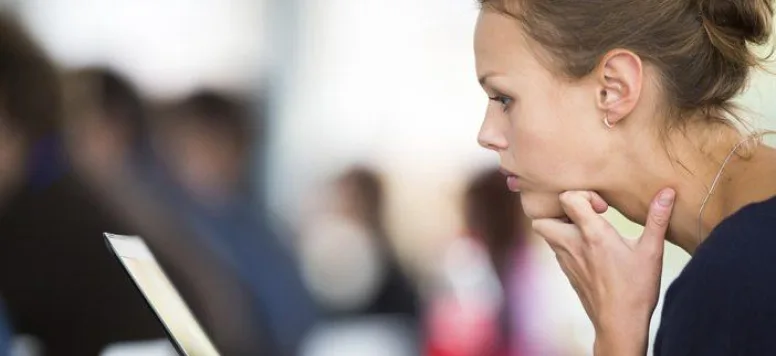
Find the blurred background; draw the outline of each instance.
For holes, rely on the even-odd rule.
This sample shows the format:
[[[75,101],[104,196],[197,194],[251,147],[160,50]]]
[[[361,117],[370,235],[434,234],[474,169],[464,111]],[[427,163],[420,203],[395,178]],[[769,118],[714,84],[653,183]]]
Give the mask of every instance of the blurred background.
[[[413,0],[3,0],[0,10],[15,15],[64,76],[64,117],[55,134],[58,149],[35,144],[26,159],[66,156],[67,169],[43,174],[49,182],[20,189],[49,207],[51,217],[21,203],[4,208],[49,229],[30,232],[0,220],[0,230],[31,242],[28,251],[14,244],[6,254],[38,254],[43,278],[72,258],[85,266],[59,278],[125,278],[104,247],[99,229],[114,229],[144,236],[195,314],[200,319],[223,354],[312,355],[591,355],[594,330],[546,244],[532,237],[520,215],[519,197],[509,194],[496,168],[498,158],[477,146],[476,137],[487,102],[475,78],[472,44],[477,8],[474,1]],[[3,276],[0,295],[4,297],[16,355],[173,354],[152,314],[143,320],[129,311],[143,303],[132,286],[80,285],[48,290],[36,283]],[[776,130],[776,80],[758,73],[740,102],[752,111],[754,126]],[[665,256],[663,292],[689,258],[685,253],[670,245]],[[63,328],[82,330],[66,337],[95,340],[88,350],[50,336]],[[638,236],[640,229],[613,211],[607,215],[625,235]],[[100,336],[92,329],[114,329],[111,319],[135,326]],[[74,327],[68,320],[83,309],[89,324]],[[51,183],[71,174],[73,181],[53,193]],[[47,238],[69,240],[44,253]],[[33,289],[51,298],[25,303]],[[48,325],[38,314],[62,316],[56,325]],[[79,225],[72,226],[60,217],[65,209]],[[73,253],[56,265],[51,255]],[[109,212],[99,223],[91,212]],[[83,294],[101,295],[84,302]]]

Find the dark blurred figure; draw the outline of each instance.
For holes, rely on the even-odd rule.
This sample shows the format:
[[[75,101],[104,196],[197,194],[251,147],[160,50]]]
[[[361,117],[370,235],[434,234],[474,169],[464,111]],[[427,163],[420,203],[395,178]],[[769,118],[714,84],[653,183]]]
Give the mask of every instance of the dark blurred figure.
[[[148,137],[148,109],[143,98],[129,80],[111,69],[102,67],[87,67],[67,73],[64,88],[67,113],[63,125],[63,131],[67,140],[70,157],[76,167],[76,172],[85,180],[94,183],[95,179],[106,177],[120,168],[124,160],[136,161],[141,159]]]
[[[96,355],[107,345],[122,341],[164,338],[163,329],[119,264],[107,251],[102,235],[104,231],[129,232],[102,208],[99,201],[74,174],[66,157],[59,129],[62,111],[59,81],[54,69],[43,54],[12,21],[2,17],[0,21],[0,90],[3,105],[1,146],[12,145],[13,150],[0,150],[4,154],[15,153],[3,159],[4,199],[0,213],[0,286],[15,333],[33,335],[41,341],[46,355]],[[9,191],[11,184],[18,188]]]
[[[60,112],[61,105],[58,87],[59,82],[54,68],[45,55],[31,39],[14,18],[7,14],[0,12],[0,96],[1,102],[0,125],[0,196],[4,201],[27,177],[28,158],[40,151],[35,145],[41,141],[48,139],[50,134],[55,131]]]
[[[317,314],[311,299],[303,285],[296,263],[281,241],[289,238],[260,207],[260,203],[251,192],[251,160],[255,145],[256,122],[261,118],[252,117],[246,102],[215,91],[201,90],[180,102],[163,110],[156,125],[153,143],[154,153],[159,165],[153,175],[157,196],[162,198],[192,235],[191,242],[203,246],[238,281],[241,293],[249,305],[244,314],[249,317],[256,339],[261,339],[261,354],[293,355],[315,321]]]
[[[238,99],[209,90],[201,90],[166,110],[157,124],[154,146],[173,183],[180,185],[184,189],[184,193],[194,199],[198,204],[218,209],[240,199],[249,200],[250,184],[250,161],[254,140],[254,124],[246,103]]]
[[[247,302],[243,297],[238,281],[210,249],[198,240],[163,195],[158,195],[152,177],[157,169],[150,145],[151,115],[139,95],[124,78],[110,70],[102,68],[85,68],[70,74],[65,84],[67,108],[65,131],[66,145],[77,172],[97,194],[110,211],[122,217],[139,234],[143,236],[159,262],[222,354],[227,355],[251,354],[256,350],[259,337],[255,333],[255,327],[245,318]]]

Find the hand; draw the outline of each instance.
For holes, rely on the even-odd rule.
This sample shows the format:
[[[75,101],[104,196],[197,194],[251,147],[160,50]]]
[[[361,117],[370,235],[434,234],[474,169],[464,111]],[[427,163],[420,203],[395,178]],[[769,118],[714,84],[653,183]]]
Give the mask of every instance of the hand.
[[[577,293],[597,332],[596,346],[614,350],[612,354],[644,354],[646,350],[646,340],[650,318],[658,299],[664,241],[674,202],[675,192],[670,189],[663,189],[651,203],[643,235],[637,240],[624,239],[606,219],[599,215],[607,209],[608,205],[597,193],[578,191],[560,194],[560,202],[571,223],[558,219],[541,219],[533,221],[533,229],[547,241],[556,254],[559,264]],[[631,344],[632,352],[627,352],[615,344]],[[605,336],[611,340],[601,340]]]

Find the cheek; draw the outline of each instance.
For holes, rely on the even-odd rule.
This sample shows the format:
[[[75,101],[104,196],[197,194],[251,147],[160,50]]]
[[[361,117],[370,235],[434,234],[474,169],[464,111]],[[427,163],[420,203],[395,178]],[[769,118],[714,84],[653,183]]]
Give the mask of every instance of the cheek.
[[[509,150],[511,158],[515,163],[520,175],[533,184],[543,185],[553,185],[554,177],[558,176],[563,170],[568,169],[568,148],[564,138],[567,134],[558,117],[558,113],[553,110],[541,111],[522,110],[522,112],[513,114]]]
[[[604,139],[595,127],[591,127],[589,115],[571,100],[565,102],[534,100],[535,105],[523,109],[511,115],[510,156],[529,187],[557,193],[567,190],[588,188],[600,167],[599,163]]]

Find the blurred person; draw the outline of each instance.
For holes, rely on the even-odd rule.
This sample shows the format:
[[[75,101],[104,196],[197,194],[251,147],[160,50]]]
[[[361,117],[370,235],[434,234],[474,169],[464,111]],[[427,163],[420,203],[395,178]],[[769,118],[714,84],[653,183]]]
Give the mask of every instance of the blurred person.
[[[2,37],[0,57],[0,93],[2,97],[2,109],[0,137],[0,197],[3,201],[23,183],[27,175],[27,158],[34,154],[36,142],[43,140],[56,128],[61,103],[58,93],[58,82],[56,70],[42,51],[26,32],[16,19],[6,12],[0,12],[0,26],[2,30]]]
[[[692,0],[660,1],[609,0],[604,2],[483,0],[475,35],[476,71],[490,100],[479,136],[479,144],[499,154],[511,190],[521,192],[522,205],[536,232],[549,242],[596,330],[594,349],[595,355],[644,355],[647,351],[649,323],[658,298],[664,237],[694,256],[668,290],[654,349],[656,355],[776,355],[776,286],[776,241],[772,238],[776,220],[776,150],[761,143],[762,133],[747,134],[734,125],[739,116],[731,100],[743,90],[752,69],[762,62],[749,46],[770,43],[774,4],[769,0],[700,1]],[[624,239],[601,215],[610,205],[645,228],[640,240]]]
[[[249,194],[250,162],[254,140],[255,126],[246,103],[236,98],[214,91],[205,89],[198,91],[167,109],[155,126],[156,133],[154,143],[156,151],[171,181],[181,186],[187,195],[203,206],[211,206],[216,209],[239,199],[252,199]]]
[[[156,256],[158,261],[222,354],[229,355],[253,354],[266,351],[261,329],[248,316],[250,303],[239,280],[218,254],[212,251],[182,219],[164,197],[156,192],[150,178],[150,172],[156,169],[150,145],[150,121],[153,117],[144,100],[127,79],[109,69],[90,66],[71,72],[65,86],[67,109],[65,128],[66,147],[80,177],[89,183],[91,190],[97,193],[110,212],[114,212],[141,234]],[[133,343],[137,347],[145,347],[138,343]]]
[[[501,306],[497,327],[496,353],[507,355],[521,355],[530,353],[516,351],[524,341],[521,336],[519,326],[526,311],[518,308],[518,298],[531,297],[518,294],[530,267],[526,262],[526,246],[529,235],[527,220],[520,206],[519,196],[511,193],[504,184],[504,175],[497,169],[490,169],[478,174],[470,183],[464,197],[466,229],[468,235],[484,246],[487,251],[495,273],[503,290],[504,299]]]
[[[301,250],[308,284],[331,317],[336,318],[354,315],[400,315],[415,319],[419,316],[419,300],[410,278],[404,274],[398,257],[395,253],[384,225],[384,188],[380,176],[373,170],[363,167],[354,167],[335,179],[326,210],[308,225],[301,239]],[[344,248],[354,252],[345,256],[341,253]]]
[[[519,325],[526,314],[519,308],[518,298],[522,298],[522,283],[530,268],[526,260],[526,246],[529,235],[525,217],[520,206],[519,196],[512,194],[503,183],[504,175],[497,169],[488,169],[477,174],[469,183],[463,196],[463,207],[465,228],[461,236],[456,238],[446,250],[443,262],[442,278],[448,286],[432,300],[432,311],[430,315],[430,343],[427,355],[515,355],[530,354],[517,352],[518,348],[523,346]]]
[[[414,355],[418,353],[418,341],[419,297],[415,286],[404,272],[386,231],[383,214],[385,195],[382,179],[376,171],[365,167],[358,166],[345,171],[331,182],[327,191],[322,211],[318,211],[306,225],[301,234],[299,244],[304,279],[314,298],[323,310],[325,323],[313,336],[305,349],[305,355],[327,355],[344,351],[349,355],[364,352],[371,354]]]
[[[486,247],[494,268],[501,282],[505,284],[511,270],[511,266],[515,264],[515,257],[522,254],[530,233],[529,222],[522,210],[519,195],[512,194],[504,183],[504,174],[497,169],[488,169],[478,174],[470,183],[464,195],[464,213],[467,234]]]
[[[157,122],[153,126],[154,133],[152,143],[155,171],[151,173],[152,190],[195,237],[192,241],[207,248],[224,268],[236,278],[246,303],[246,317],[262,335],[262,352],[279,355],[295,354],[307,333],[316,321],[317,311],[301,279],[297,264],[282,240],[290,238],[287,232],[262,209],[257,197],[252,194],[250,163],[256,142],[255,135],[261,124],[262,115],[252,116],[245,101],[217,91],[202,89],[162,110]]]
[[[164,180],[165,168],[160,162],[151,146],[151,134],[154,121],[164,119],[149,111],[126,79],[105,81],[105,77],[118,78],[116,74],[100,69],[91,68],[78,71],[68,84],[67,147],[82,176],[86,178],[110,208],[129,222],[143,237],[153,251],[162,267],[222,354],[227,355],[269,354],[285,355],[293,353],[273,344],[269,335],[275,325],[262,325],[264,311],[255,307],[255,295],[245,283],[245,265],[236,274],[234,265],[237,259],[263,261],[269,264],[281,257],[256,256],[250,245],[238,245],[223,243],[235,240],[235,232],[245,228],[245,222],[226,221],[217,223],[212,215],[196,215],[199,211],[178,185]],[[233,256],[235,247],[244,249],[247,256]],[[274,250],[264,248],[256,251],[272,255]],[[265,268],[257,274],[274,272],[271,268]],[[257,239],[267,232],[253,231]],[[254,219],[244,214],[236,219]],[[218,211],[232,218],[234,213]],[[287,289],[277,288],[278,294]]]
[[[469,185],[464,195],[465,235],[486,252],[492,264],[493,272],[503,290],[504,298],[500,307],[496,335],[497,353],[507,355],[561,355],[565,356],[579,353],[574,339],[579,328],[588,326],[577,324],[584,319],[573,308],[565,307],[576,297],[566,293],[559,287],[567,283],[565,279],[556,281],[554,270],[548,270],[544,260],[544,249],[537,249],[529,220],[522,210],[520,195],[512,193],[504,183],[505,174],[498,169],[487,169],[476,175]]]
[[[18,24],[5,15],[0,18],[0,83],[3,135],[2,165],[3,199],[0,210],[0,292],[5,300],[14,333],[33,336],[39,340],[46,354],[65,355],[97,355],[101,349],[113,342],[165,337],[163,329],[123,270],[106,251],[101,233],[107,230],[122,231],[123,227],[101,209],[97,201],[74,175],[65,154],[59,130],[62,111],[58,73],[40,49],[27,36]]]
[[[85,180],[94,181],[95,176],[105,176],[118,169],[124,160],[136,161],[140,160],[148,139],[149,107],[131,81],[116,71],[106,67],[92,66],[66,72],[66,79],[63,83],[67,107],[69,111],[63,122],[63,130],[68,142],[69,157],[77,167],[76,172]]]
[[[423,354],[427,356],[471,356],[478,355],[489,356],[506,355],[504,327],[501,314],[504,307],[504,293],[485,247],[469,236],[457,236],[441,251],[439,271],[435,274],[433,286],[430,293],[425,324],[426,336]]]

